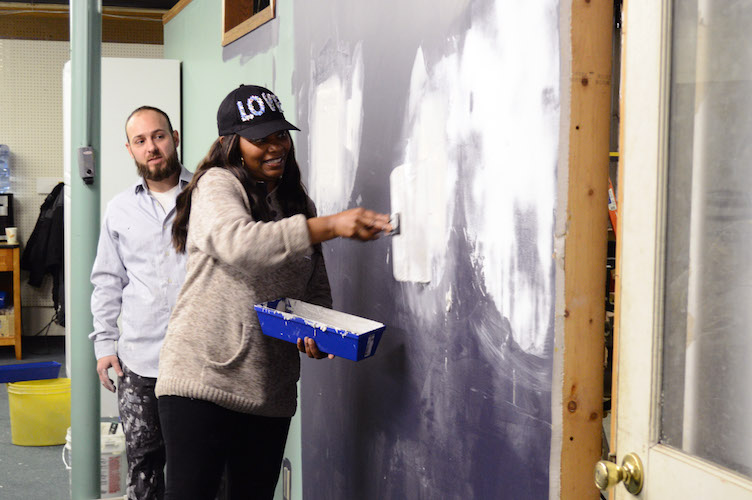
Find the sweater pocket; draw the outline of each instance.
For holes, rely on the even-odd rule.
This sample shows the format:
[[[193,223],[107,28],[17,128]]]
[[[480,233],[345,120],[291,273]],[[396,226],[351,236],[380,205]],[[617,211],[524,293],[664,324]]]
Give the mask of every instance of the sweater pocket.
[[[207,362],[210,368],[214,368],[221,371],[223,369],[230,369],[235,367],[246,359],[251,343],[251,337],[252,333],[247,325],[242,325],[242,328],[240,342],[238,346],[225,346],[226,350],[224,352],[230,354],[229,358],[221,360],[207,359]],[[233,347],[235,348],[233,352]]]

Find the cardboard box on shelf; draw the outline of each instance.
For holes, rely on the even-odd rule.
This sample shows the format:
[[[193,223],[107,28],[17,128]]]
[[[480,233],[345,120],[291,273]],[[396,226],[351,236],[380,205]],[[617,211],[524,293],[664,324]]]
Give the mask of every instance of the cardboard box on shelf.
[[[14,314],[13,309],[0,309],[0,337],[13,337],[15,334],[15,327]]]

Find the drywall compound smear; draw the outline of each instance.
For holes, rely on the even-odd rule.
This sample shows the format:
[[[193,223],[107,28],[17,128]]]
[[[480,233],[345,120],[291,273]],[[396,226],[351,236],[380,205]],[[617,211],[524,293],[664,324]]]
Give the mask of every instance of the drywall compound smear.
[[[454,214],[453,199],[461,200],[466,226],[464,230],[474,249],[472,259],[483,275],[484,288],[504,317],[508,318],[514,340],[527,354],[544,354],[552,318],[554,277],[552,260],[559,115],[559,71],[557,3],[553,0],[538,2],[496,2],[490,15],[476,19],[460,45],[429,67],[421,48],[417,52],[411,79],[405,161],[414,172],[403,177],[411,184],[405,189],[420,201],[415,205],[430,207],[427,213],[416,214],[430,227],[427,245],[434,280],[440,275],[446,246],[448,214]],[[487,340],[494,351],[500,348],[492,335]]]
[[[328,327],[342,331],[358,334],[368,333],[383,326],[382,324],[372,320],[334,310],[297,300],[293,299],[286,299],[290,306],[290,312],[296,316],[303,318],[305,320],[323,327],[324,331]],[[279,303],[284,306],[284,301]]]
[[[400,212],[401,234],[393,238],[393,273],[396,280],[426,283],[439,278],[443,269],[448,233],[448,214],[452,212],[456,177],[456,165],[451,162],[447,137],[448,103],[448,94],[440,84],[447,79],[445,75],[435,78],[429,77],[424,58],[423,51],[419,49],[412,69],[406,120],[407,138],[404,156],[405,163],[395,168],[390,178],[392,203],[392,212]],[[442,64],[436,71],[451,70],[452,64]]]
[[[352,51],[342,47],[332,48],[330,43],[312,64],[312,82],[309,115],[309,143],[311,163],[308,186],[310,195],[316,204],[320,214],[325,215],[338,212],[348,208],[356,174],[361,142],[363,87],[363,57],[360,43]]]
[[[558,22],[555,1],[518,3],[499,2],[488,26],[479,25],[468,32],[460,72],[464,87],[472,84],[472,110],[469,114],[469,129],[481,138],[480,159],[468,205],[468,230],[478,243],[475,257],[482,266],[486,288],[502,314],[509,319],[513,337],[525,352],[543,354],[553,307],[553,239],[559,116],[559,94]],[[524,52],[513,49],[521,45],[527,47]],[[488,60],[500,62],[489,66]],[[483,73],[485,78],[474,77]]]

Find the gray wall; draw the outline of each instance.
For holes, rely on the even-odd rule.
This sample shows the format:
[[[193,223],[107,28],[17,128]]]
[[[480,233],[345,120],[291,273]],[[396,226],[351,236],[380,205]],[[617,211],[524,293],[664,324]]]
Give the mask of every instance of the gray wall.
[[[216,109],[223,96],[239,83],[258,83],[273,89],[302,131],[294,134],[304,180],[322,215],[361,205],[389,213],[393,202],[389,176],[402,165],[401,195],[412,227],[392,242],[389,237],[370,244],[337,240],[323,244],[337,309],[384,322],[388,326],[375,356],[361,362],[303,360],[299,433],[296,419],[287,446],[293,469],[293,496],[299,498],[298,443],[302,452],[304,499],[542,499],[548,497],[552,422],[551,402],[555,287],[553,254],[560,119],[559,1],[445,0],[380,1],[342,0],[279,2],[276,19],[224,48],[220,44],[220,8],[215,0],[193,0],[165,28],[165,56],[183,60],[183,152],[186,165],[193,168],[216,137]],[[393,265],[419,270],[424,279],[395,280]]]
[[[331,0],[295,3],[295,66],[292,91],[297,97],[298,122],[307,134],[308,145],[298,142],[297,153],[312,196],[324,214],[358,205],[390,212],[389,174],[397,166],[409,161],[423,174],[408,191],[421,195],[422,183],[432,182],[433,169],[444,180],[420,202],[433,204],[444,229],[429,250],[431,283],[397,282],[392,275],[393,254],[388,238],[369,245],[333,240],[324,247],[336,308],[388,324],[375,357],[362,361],[304,362],[301,394],[304,495],[306,499],[494,498],[535,499],[548,498],[554,301],[552,243],[558,126],[558,4],[510,6],[491,1],[360,2]],[[319,172],[335,169],[349,184],[327,183]],[[355,140],[337,131],[337,127],[361,132]],[[344,101],[361,111],[353,115],[340,104]],[[435,220],[418,221],[433,227]]]

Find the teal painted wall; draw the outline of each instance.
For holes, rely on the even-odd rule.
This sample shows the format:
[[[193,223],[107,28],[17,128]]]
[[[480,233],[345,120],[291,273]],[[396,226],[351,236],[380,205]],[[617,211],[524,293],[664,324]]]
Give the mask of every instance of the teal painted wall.
[[[179,129],[182,139],[184,165],[192,172],[217,137],[216,114],[218,105],[228,92],[242,83],[262,85],[274,91],[282,101],[287,116],[295,118],[296,112],[291,83],[294,64],[294,50],[292,8],[289,2],[277,3],[276,19],[223,48],[221,44],[221,3],[215,0],[194,0],[164,27],[164,58],[182,60],[182,123]],[[285,454],[292,464],[292,498],[302,499],[300,410],[292,421]],[[275,499],[282,499],[280,478]]]
[[[215,0],[193,0],[175,17],[164,26],[164,58],[182,60],[183,123],[180,130],[183,140],[183,158],[186,167],[192,171],[207,152],[210,145],[217,138],[216,115],[218,105],[228,92],[242,83],[262,85],[274,91],[282,101],[287,116],[294,117],[296,112],[291,83],[294,64],[294,49],[292,7],[289,2],[277,3],[276,19],[223,48],[221,44],[221,3]]]

